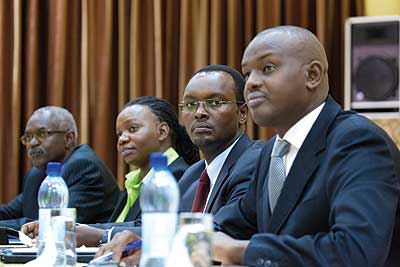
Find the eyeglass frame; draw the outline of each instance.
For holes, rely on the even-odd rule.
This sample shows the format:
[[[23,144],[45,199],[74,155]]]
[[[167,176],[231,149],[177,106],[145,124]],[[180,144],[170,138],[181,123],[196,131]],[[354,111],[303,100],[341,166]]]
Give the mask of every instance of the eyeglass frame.
[[[63,130],[51,130],[43,128],[40,128],[39,130],[34,133],[29,133],[33,136],[32,137],[31,139],[27,141],[26,139],[27,137],[27,133],[25,132],[20,138],[20,140],[23,145],[27,145],[28,144],[35,138],[38,140],[43,141],[53,134],[64,133],[64,134],[69,132],[70,130],[71,129]],[[44,137],[40,137],[38,134],[40,133],[38,132],[45,133],[46,133]]]
[[[215,99],[207,99],[203,100],[193,100],[190,104],[194,104],[193,110],[184,110],[185,108],[187,109],[188,108],[186,105],[190,103],[186,103],[183,101],[178,104],[179,107],[181,112],[196,112],[200,106],[200,104],[203,104],[203,107],[208,111],[210,110],[207,108],[213,109],[217,109],[222,107],[223,105],[228,104],[233,104],[242,105],[242,106],[246,104],[246,102],[229,100]],[[219,105],[214,105],[207,103],[207,101],[211,102],[212,101],[218,101],[219,103]]]

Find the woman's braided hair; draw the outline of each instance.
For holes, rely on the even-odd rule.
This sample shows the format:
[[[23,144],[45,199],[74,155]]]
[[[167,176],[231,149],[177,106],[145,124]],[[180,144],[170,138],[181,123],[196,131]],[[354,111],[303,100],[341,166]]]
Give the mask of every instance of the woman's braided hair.
[[[173,109],[171,104],[165,100],[152,96],[145,96],[132,100],[126,104],[123,109],[130,106],[137,105],[141,105],[149,107],[151,110],[158,118],[162,122],[166,122],[170,129],[171,140],[173,148],[175,149],[180,156],[182,156],[187,164],[191,165],[199,160],[199,150],[192,142],[184,127],[180,125],[176,114]]]

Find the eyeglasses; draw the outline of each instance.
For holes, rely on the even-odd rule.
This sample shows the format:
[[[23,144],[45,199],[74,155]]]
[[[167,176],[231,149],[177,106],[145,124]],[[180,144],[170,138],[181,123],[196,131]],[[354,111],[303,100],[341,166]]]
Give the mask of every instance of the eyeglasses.
[[[195,112],[198,108],[201,103],[205,106],[204,107],[207,111],[212,110],[216,110],[226,104],[238,104],[240,105],[245,104],[244,102],[232,101],[216,99],[208,99],[201,101],[202,100],[197,100],[186,102],[182,102],[177,106],[179,106],[181,111],[186,112]]]
[[[20,138],[20,142],[21,140],[22,144],[26,145],[32,141],[35,136],[38,141],[43,141],[50,135],[51,135],[59,133],[66,133],[70,130],[52,130],[44,129],[40,129],[34,133],[27,132],[22,136]]]

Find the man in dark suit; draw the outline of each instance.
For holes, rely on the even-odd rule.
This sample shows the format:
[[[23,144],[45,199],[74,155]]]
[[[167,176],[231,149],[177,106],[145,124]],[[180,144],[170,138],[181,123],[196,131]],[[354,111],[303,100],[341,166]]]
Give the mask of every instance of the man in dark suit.
[[[77,128],[72,114],[64,108],[52,106],[48,106],[36,110],[29,119],[24,134],[21,138],[21,142],[25,145],[33,166],[24,177],[24,191],[8,204],[0,205],[0,226],[10,227],[19,230],[24,223],[38,219],[38,205],[37,196],[39,187],[46,176],[45,169],[48,161],[57,161],[62,162],[62,170],[61,175],[67,184],[69,192],[69,202],[68,207],[77,207],[77,222],[87,223],[92,222],[105,222],[112,212],[118,198],[119,190],[114,177],[105,165],[88,145],[77,145]]]
[[[239,72],[227,66],[219,65],[211,65],[202,68],[196,72],[186,86],[183,97],[183,101],[180,105],[184,124],[191,138],[203,154],[205,159],[198,162],[189,168],[179,182],[180,191],[182,195],[180,203],[180,211],[193,211],[210,213],[216,216],[220,209],[234,202],[237,198],[245,193],[248,183],[254,172],[255,164],[262,146],[264,142],[258,141],[252,142],[244,132],[244,127],[247,117],[247,108],[244,103],[243,91],[245,80]],[[199,191],[200,177],[206,169],[209,177],[210,185],[203,208],[195,210],[196,195]],[[229,101],[223,104],[213,107],[216,101]],[[203,100],[203,107],[200,103],[192,104]]]
[[[217,233],[214,240],[214,259],[227,264],[240,264],[254,266],[399,266],[398,224],[399,174],[399,151],[384,131],[365,118],[350,111],[344,111],[328,94],[327,60],[323,47],[314,35],[306,29],[292,26],[282,26],[259,33],[246,48],[242,61],[242,70],[246,77],[245,97],[254,120],[258,125],[273,127],[278,134],[265,145],[257,165],[255,179],[251,181],[247,193],[229,209],[225,209],[218,226],[223,233]]]
[[[211,65],[198,70],[192,77],[184,90],[183,101],[180,105],[184,125],[194,144],[199,147],[205,159],[196,163],[186,170],[178,184],[181,192],[180,211],[191,211],[211,213],[218,219],[218,213],[236,201],[240,196],[244,194],[255,169],[255,164],[263,145],[261,141],[252,142],[244,132],[244,127],[247,117],[247,108],[244,103],[243,90],[245,81],[242,75],[234,69],[227,66],[217,65]],[[125,245],[138,237],[128,231],[116,234],[111,243],[101,248],[99,255],[111,248],[115,253],[115,260],[120,260],[118,254]],[[204,192],[201,184],[205,171],[207,174],[208,190]],[[133,256],[123,261],[137,263],[137,257]]]

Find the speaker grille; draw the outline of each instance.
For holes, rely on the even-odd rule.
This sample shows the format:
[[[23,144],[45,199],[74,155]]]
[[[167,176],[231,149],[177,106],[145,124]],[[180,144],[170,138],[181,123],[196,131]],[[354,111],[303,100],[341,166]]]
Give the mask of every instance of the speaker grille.
[[[355,79],[356,87],[359,91],[363,93],[365,98],[374,101],[380,101],[385,100],[396,95],[396,91],[398,83],[398,72],[393,61],[384,58],[379,56],[368,56],[360,61],[357,70],[356,68]]]

